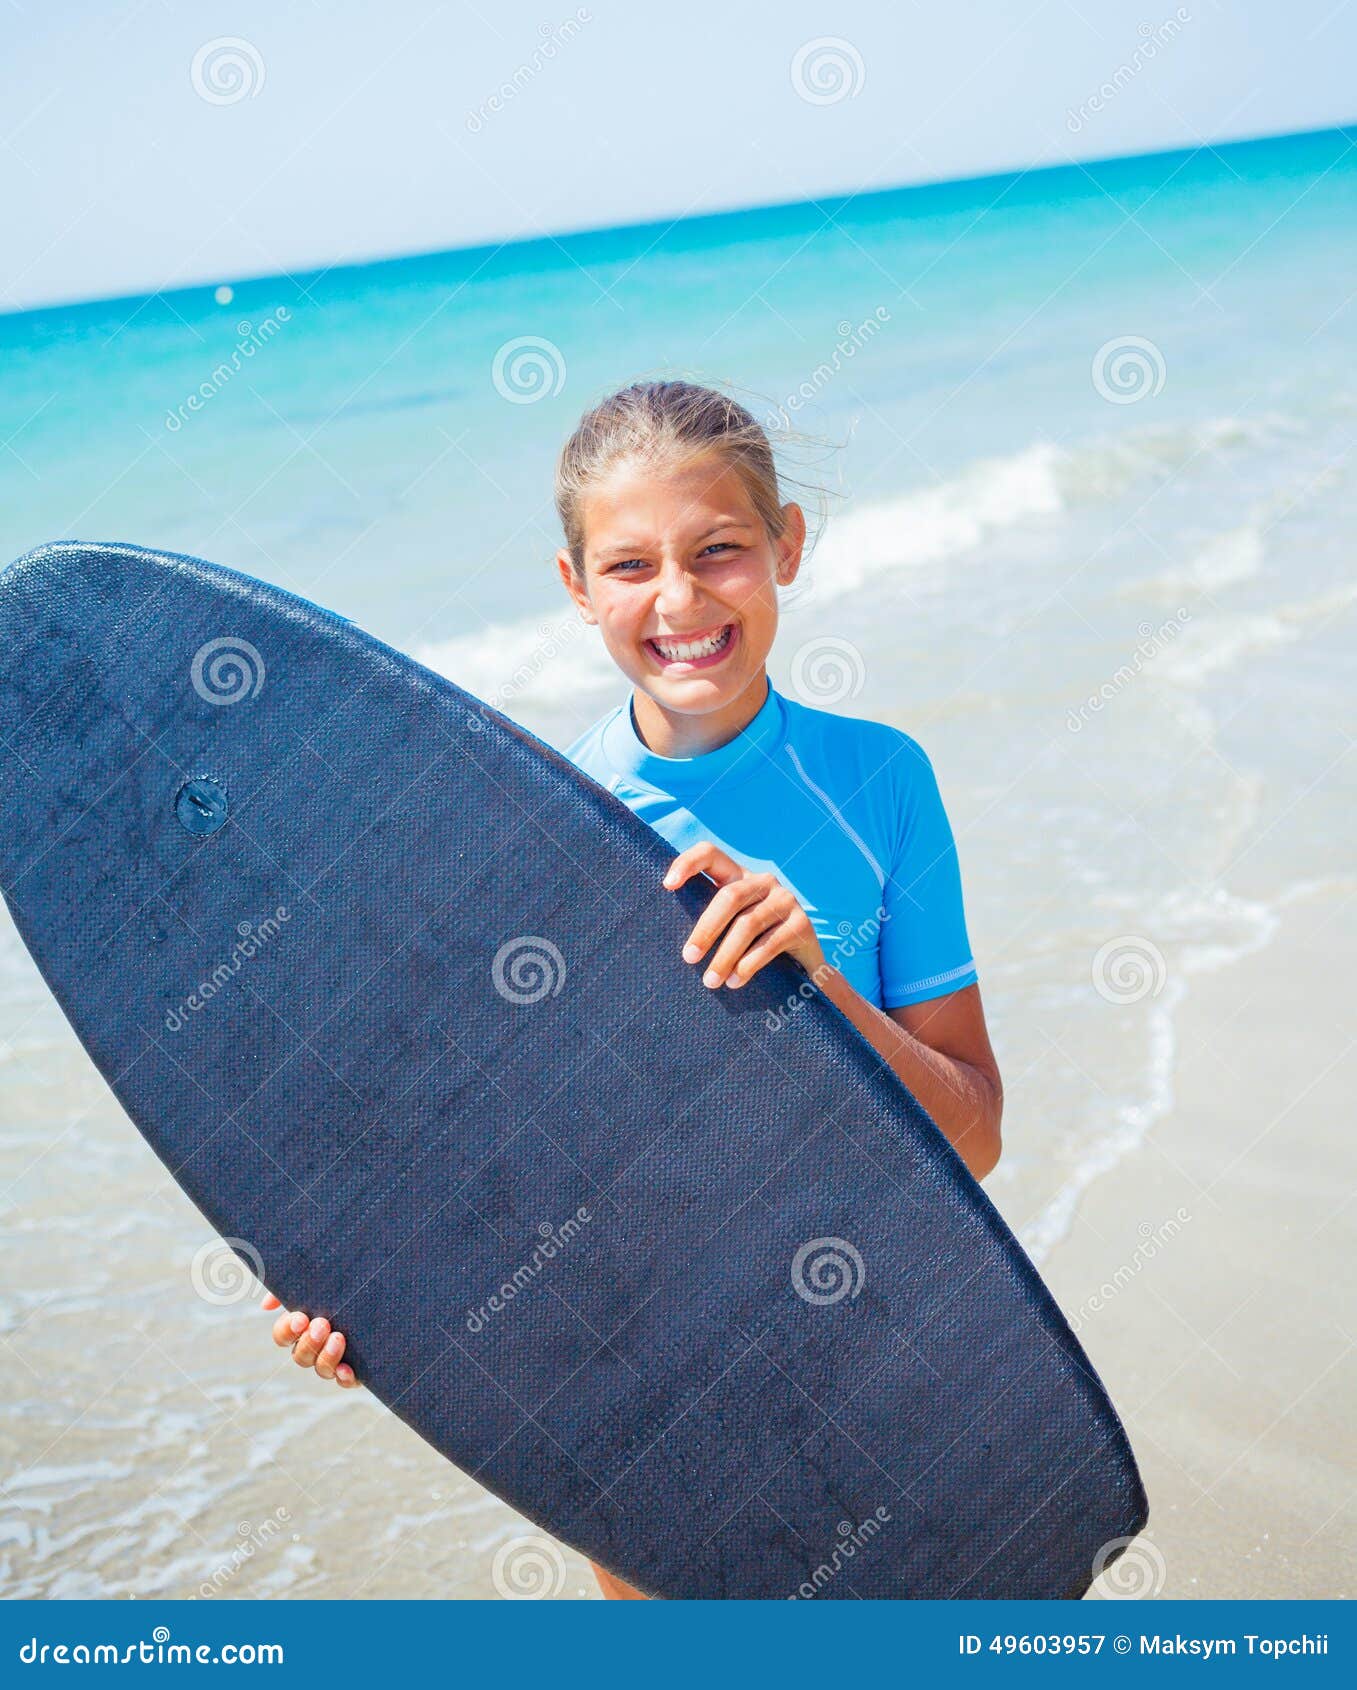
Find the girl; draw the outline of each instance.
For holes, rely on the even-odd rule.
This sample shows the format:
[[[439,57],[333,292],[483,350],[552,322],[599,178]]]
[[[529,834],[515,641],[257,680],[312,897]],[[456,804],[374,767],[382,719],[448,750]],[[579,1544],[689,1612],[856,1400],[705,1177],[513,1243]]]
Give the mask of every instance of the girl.
[[[815,710],[778,693],[765,671],[778,620],[777,588],[790,586],[800,567],[806,529],[800,506],[782,502],[772,453],[763,429],[744,408],[720,392],[681,381],[629,386],[588,412],[560,454],[555,497],[566,541],[556,559],[565,589],[632,686],[631,696],[576,740],[565,755],[641,816],[679,851],[662,881],[671,890],[702,872],[719,888],[684,944],[684,961],[703,965],[699,989],[738,989],[778,954],[789,954],[861,1032],[930,1114],[979,1180],[999,1159],[1002,1094],[968,942],[956,850],[931,765],[916,741],[892,727]],[[300,1312],[278,1314],[274,1342],[292,1346],[295,1362],[349,1388],[356,1384],[342,1334]],[[604,1596],[628,1598],[641,1594],[595,1566]]]

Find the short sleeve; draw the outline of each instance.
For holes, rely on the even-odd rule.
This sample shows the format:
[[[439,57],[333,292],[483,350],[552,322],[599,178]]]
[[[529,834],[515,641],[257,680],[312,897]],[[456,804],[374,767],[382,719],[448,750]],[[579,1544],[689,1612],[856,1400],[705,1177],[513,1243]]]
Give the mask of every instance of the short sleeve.
[[[884,919],[881,931],[880,962],[883,1008],[890,1009],[949,994],[977,981],[966,925],[959,863],[954,838],[931,763],[918,743],[908,739],[905,748],[891,763],[896,780],[896,829],[893,853],[883,892]]]

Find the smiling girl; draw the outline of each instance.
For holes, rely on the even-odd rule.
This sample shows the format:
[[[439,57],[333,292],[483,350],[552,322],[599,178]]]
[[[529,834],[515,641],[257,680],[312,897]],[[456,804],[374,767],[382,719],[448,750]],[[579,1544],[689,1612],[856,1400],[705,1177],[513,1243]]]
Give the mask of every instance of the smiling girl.
[[[701,872],[718,888],[683,946],[684,961],[704,968],[696,989],[738,989],[778,955],[787,954],[860,1031],[931,1116],[978,1180],[999,1159],[1002,1085],[988,1035],[967,934],[957,854],[931,764],[917,741],[893,727],[810,708],[776,691],[765,669],[778,625],[778,588],[791,586],[800,568],[807,525],[798,504],[783,503],[768,437],[745,408],[716,390],[675,381],[636,384],[609,397],[584,417],[560,454],[555,497],[565,537],[556,561],[565,589],[631,684],[631,695],[574,742],[565,754],[660,833],[678,852],[662,881],[672,891]],[[340,1333],[298,1311],[278,1314],[273,1338],[324,1378],[355,1385]],[[641,1594],[596,1566],[605,1597]]]

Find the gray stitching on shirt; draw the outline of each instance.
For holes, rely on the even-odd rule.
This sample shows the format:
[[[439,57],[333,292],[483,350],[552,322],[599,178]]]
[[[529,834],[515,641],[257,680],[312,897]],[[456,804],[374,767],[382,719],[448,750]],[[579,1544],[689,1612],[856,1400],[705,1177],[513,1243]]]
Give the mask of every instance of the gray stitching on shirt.
[[[820,798],[842,830],[854,843],[871,866],[880,886],[884,890],[886,877],[879,863],[859,834],[851,826],[838,808],[823,790],[809,776],[791,744],[787,741],[785,749],[803,782]]]
[[[883,992],[884,997],[897,997],[900,993],[909,994],[947,983],[958,978],[962,975],[975,969],[974,959],[970,958],[965,963],[946,971],[923,978],[889,992]]]

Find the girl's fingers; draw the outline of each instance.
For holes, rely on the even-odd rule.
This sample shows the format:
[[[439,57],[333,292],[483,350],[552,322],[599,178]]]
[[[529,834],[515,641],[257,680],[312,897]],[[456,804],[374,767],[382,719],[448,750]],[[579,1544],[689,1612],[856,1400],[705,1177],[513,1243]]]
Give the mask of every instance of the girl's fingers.
[[[663,886],[674,890],[700,871],[705,873],[721,886],[744,875],[744,869],[711,841],[701,841],[680,853],[663,876]]]
[[[354,1388],[358,1382],[350,1365],[341,1361],[347,1344],[343,1332],[331,1332],[329,1322],[321,1317],[309,1319],[303,1310],[290,1311],[282,1310],[275,1321],[272,1331],[275,1344],[292,1349],[293,1360],[300,1366],[314,1369],[320,1378],[335,1381],[345,1388]],[[272,1298],[273,1307],[279,1306],[277,1298]]]
[[[703,974],[703,984],[714,987],[724,984],[757,940],[767,933],[785,926],[785,915],[777,900],[769,897],[748,908],[733,922]]]
[[[795,937],[794,927],[791,921],[785,919],[764,933],[746,952],[724,983],[728,986],[737,989],[775,957],[788,952]]]
[[[337,1367],[344,1351],[345,1341],[343,1334],[338,1332],[331,1332],[317,1356],[315,1367],[318,1376],[327,1380],[335,1380]]]
[[[281,1347],[290,1347],[300,1334],[306,1331],[309,1321],[303,1310],[289,1312],[284,1310],[276,1320],[272,1330],[274,1343]]]
[[[700,959],[732,924],[740,912],[765,901],[776,885],[769,875],[747,876],[723,886],[716,894],[696,922],[683,949],[683,960],[691,963]],[[775,908],[775,918],[782,913]]]
[[[314,1367],[319,1353],[330,1333],[329,1323],[321,1317],[315,1317],[297,1340],[293,1352],[293,1358],[297,1365],[308,1368]]]
[[[281,1307],[280,1301],[276,1296],[271,1293],[266,1293],[261,1302],[260,1307],[265,1310],[271,1310]]]

